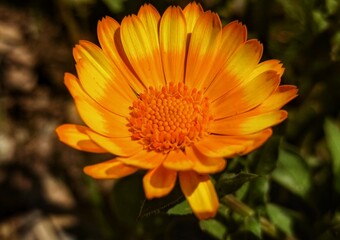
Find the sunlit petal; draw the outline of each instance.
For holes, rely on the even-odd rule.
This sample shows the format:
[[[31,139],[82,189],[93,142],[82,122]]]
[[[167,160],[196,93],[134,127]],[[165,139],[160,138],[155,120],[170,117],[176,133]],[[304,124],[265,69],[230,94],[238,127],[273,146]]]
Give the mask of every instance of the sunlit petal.
[[[91,130],[88,128],[84,126],[72,124],[63,124],[56,129],[56,131],[60,141],[76,149],[83,151],[91,152],[96,153],[104,153],[108,151],[104,149],[97,144],[93,141],[90,138],[86,132]]]
[[[179,175],[180,185],[183,192],[192,209],[194,214],[201,220],[214,217],[216,215],[219,204],[217,195],[214,187],[208,175],[200,175],[195,172],[191,171],[186,171],[184,172],[180,172]]]
[[[177,176],[177,172],[173,170],[167,169],[160,165],[158,167],[148,171],[146,175],[145,175],[143,179],[143,183],[145,194],[148,199],[156,198],[165,196],[166,195],[174,188]]]
[[[184,81],[184,76],[185,62],[187,42],[187,34],[185,17],[183,15],[182,10],[178,7],[169,7],[165,12],[161,20],[160,25],[160,48],[165,77],[167,82],[174,82],[176,83]]]
[[[137,168],[128,166],[114,159],[92,165],[87,166],[84,168],[84,172],[88,175],[94,178],[99,179],[115,179],[124,177],[130,175],[134,173],[138,170]]]

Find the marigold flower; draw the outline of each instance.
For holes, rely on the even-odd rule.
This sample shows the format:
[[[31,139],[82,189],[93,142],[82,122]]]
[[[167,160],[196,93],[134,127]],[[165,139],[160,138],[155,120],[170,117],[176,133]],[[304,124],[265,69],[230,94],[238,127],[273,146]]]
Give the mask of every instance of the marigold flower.
[[[140,169],[147,170],[142,182],[147,199],[163,197],[172,190],[178,177],[181,188],[195,215],[200,219],[214,217],[220,204],[209,175],[223,170],[227,164],[225,158],[246,154],[262,145],[272,134],[271,127],[287,119],[287,112],[279,109],[298,94],[295,86],[285,85],[279,86],[284,69],[278,60],[268,60],[260,63],[262,52],[262,45],[256,40],[247,40],[247,28],[236,20],[223,27],[218,15],[209,11],[204,12],[200,4],[190,3],[183,10],[179,7],[169,7],[161,17],[158,12],[152,5],[146,4],[140,8],[138,14],[125,17],[120,24],[108,16],[98,22],[98,35],[100,47],[88,41],[80,41],[73,51],[78,77],[69,73],[65,73],[65,84],[73,97],[79,113],[86,125],[65,124],[58,127],[56,131],[61,141],[78,150],[96,153],[109,152],[116,156],[113,159],[85,167],[84,172],[93,178],[102,179],[114,179],[129,175]]]

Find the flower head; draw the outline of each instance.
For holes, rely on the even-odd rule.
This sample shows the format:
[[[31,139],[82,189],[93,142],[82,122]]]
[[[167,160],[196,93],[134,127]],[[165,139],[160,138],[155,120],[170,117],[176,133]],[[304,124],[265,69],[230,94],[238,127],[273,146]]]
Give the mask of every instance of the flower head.
[[[65,124],[57,128],[57,133],[61,141],[79,150],[97,153],[109,152],[116,156],[110,160],[85,167],[84,172],[94,178],[103,179],[121,178],[142,169],[147,170],[143,180],[145,195],[149,199],[165,196],[172,190],[178,177],[181,188],[194,213],[198,218],[203,219],[215,216],[219,205],[217,196],[209,175],[223,170],[226,165],[225,158],[248,153],[263,144],[272,134],[271,127],[283,121],[287,116],[287,112],[279,109],[297,95],[296,86],[279,85],[284,70],[279,60],[268,60],[260,63],[262,52],[262,45],[256,40],[247,40],[247,32],[245,26],[235,20],[223,27],[218,15],[209,11],[205,12],[199,4],[191,3],[182,10],[180,7],[169,7],[161,16],[151,4],[142,5],[137,15],[126,16],[120,24],[110,17],[103,18],[98,24],[98,35],[100,47],[90,42],[82,41],[75,47],[73,53],[76,63],[77,77],[69,73],[65,73],[65,84],[75,100],[78,111],[86,126],[71,124]]]

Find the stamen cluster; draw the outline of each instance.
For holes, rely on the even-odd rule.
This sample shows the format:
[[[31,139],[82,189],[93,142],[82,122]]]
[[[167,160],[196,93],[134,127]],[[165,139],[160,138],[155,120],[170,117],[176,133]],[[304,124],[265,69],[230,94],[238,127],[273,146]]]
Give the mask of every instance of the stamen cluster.
[[[190,89],[182,83],[177,84],[172,83],[157,90],[151,87],[139,96],[138,100],[134,101],[131,110],[129,121],[129,125],[133,140],[140,140],[147,150],[153,150],[159,152],[167,152],[188,146],[204,137],[208,132],[209,122],[213,119],[209,112],[209,107],[208,100],[202,93],[195,88]]]

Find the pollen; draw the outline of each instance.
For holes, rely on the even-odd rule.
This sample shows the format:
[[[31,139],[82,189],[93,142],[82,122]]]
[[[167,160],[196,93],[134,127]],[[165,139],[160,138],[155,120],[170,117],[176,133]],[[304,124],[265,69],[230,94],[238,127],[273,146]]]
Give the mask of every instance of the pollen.
[[[167,86],[165,86],[158,90],[151,87],[139,96],[138,100],[134,101],[130,108],[129,129],[132,133],[132,139],[140,141],[143,145],[145,149],[164,153],[189,146],[198,141],[205,136],[209,134],[209,123],[214,119],[209,112],[209,103],[208,98],[203,96],[202,92],[194,88],[191,89],[182,83],[177,84],[171,83]]]

